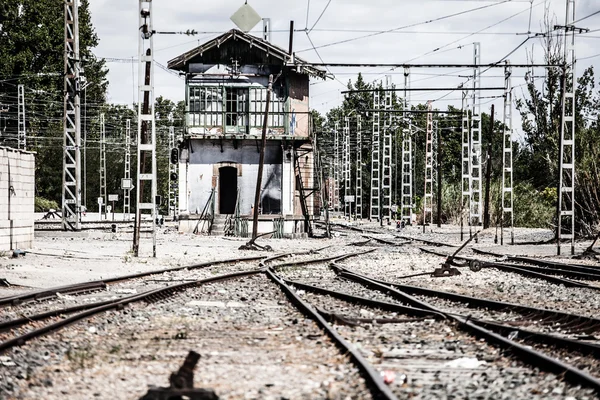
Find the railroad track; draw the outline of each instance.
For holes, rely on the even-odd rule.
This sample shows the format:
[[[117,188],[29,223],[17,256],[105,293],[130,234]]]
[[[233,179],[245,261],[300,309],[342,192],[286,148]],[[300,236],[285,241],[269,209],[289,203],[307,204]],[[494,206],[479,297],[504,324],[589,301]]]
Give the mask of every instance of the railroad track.
[[[201,365],[202,382],[212,382],[232,397],[245,394],[235,391],[235,385],[218,379],[231,364],[249,368],[248,379],[240,370],[239,386],[248,389],[252,377],[270,382],[281,391],[302,386],[292,371],[287,373],[289,388],[273,376],[252,368],[256,364],[272,372],[273,355],[280,351],[293,358],[293,347],[303,357],[290,361],[292,365],[302,365],[308,373],[299,373],[303,380],[313,376],[324,377],[328,385],[309,392],[315,397],[339,394],[353,397],[393,399],[398,397],[431,398],[450,394],[461,398],[477,393],[477,388],[463,385],[466,381],[489,382],[532,375],[533,387],[523,386],[514,398],[545,398],[543,392],[528,396],[530,390],[552,390],[553,383],[524,366],[528,363],[563,377],[574,385],[565,388],[565,395],[588,396],[591,392],[575,387],[580,384],[600,392],[600,382],[595,376],[555,358],[583,354],[579,359],[595,373],[599,371],[595,359],[600,353],[597,343],[576,337],[595,334],[600,326],[600,320],[567,313],[454,294],[374,279],[343,267],[340,263],[352,257],[371,259],[371,250],[317,257],[311,251],[299,260],[291,254],[234,259],[252,264],[237,271],[215,272],[199,278],[184,267],[147,273],[144,277],[133,275],[100,282],[109,285],[161,274],[178,273],[159,283],[164,286],[118,298],[35,314],[5,322],[0,351],[5,353],[28,342],[27,356],[53,342],[81,343],[80,335],[89,342],[103,348],[103,357],[113,357],[105,346],[117,346],[114,335],[125,335],[128,348],[139,360],[139,367],[152,360],[170,361],[159,352],[182,354],[192,346],[208,358]],[[375,244],[396,247],[409,244],[370,237],[348,245],[367,247]],[[41,303],[51,298],[51,291],[40,296],[30,292],[22,299],[6,301],[2,304]],[[336,385],[330,381],[330,375],[306,362],[326,362],[344,384]],[[515,366],[514,359],[502,356],[492,344],[509,350],[523,362]],[[101,287],[67,287],[65,293],[97,292]],[[488,366],[453,366],[465,356]],[[271,302],[267,308],[256,309],[247,303],[258,299]],[[100,327],[101,339],[89,335],[92,322]],[[240,364],[238,358],[258,351],[253,361]],[[157,374],[153,373],[142,375],[143,388]],[[541,329],[536,331],[523,322],[535,319]],[[123,333],[122,325],[139,324],[139,332],[132,328]],[[204,271],[218,264],[206,263],[193,269]],[[270,384],[254,397],[269,396]],[[552,357],[539,350],[544,346],[552,346]],[[279,322],[276,331],[272,327],[273,314]],[[494,394],[501,395],[507,388],[501,385]],[[293,317],[294,313],[304,314],[305,320]],[[563,335],[543,331],[560,329]],[[231,319],[237,315],[244,321],[239,323]],[[340,348],[334,357],[331,345]],[[241,294],[250,298],[235,300]],[[344,385],[352,391],[344,393]],[[503,318],[494,318],[496,311]],[[218,263],[222,267],[229,259]]]
[[[267,266],[286,255],[281,255],[268,258],[260,257],[259,268],[214,276],[204,279],[188,281],[108,301],[82,305],[40,314],[5,322],[1,327],[5,330],[21,325],[26,321],[32,322],[51,321],[48,324],[3,341],[0,345],[0,352],[5,352],[16,346],[21,346],[30,341],[51,333],[55,333],[72,324],[86,320],[108,312],[119,312],[140,303],[153,304],[169,301],[185,292],[186,297],[193,297],[192,290],[228,281],[264,276],[277,285],[281,290],[297,308],[301,312],[311,319],[323,330],[325,335],[341,350],[341,354],[347,355],[361,373],[367,383],[367,387],[371,390],[373,398],[391,399],[395,398],[383,381],[380,375],[364,359],[359,352],[338,335],[332,327],[316,312],[304,304],[274,272],[272,268]],[[276,268],[305,266],[312,264],[325,263],[336,260],[341,260],[367,253],[365,252],[344,254],[335,256],[297,260],[277,264]],[[132,278],[128,276],[118,278],[120,280]],[[60,320],[54,321],[60,316]]]
[[[524,362],[568,378],[570,382],[577,385],[584,384],[600,392],[600,381],[595,377],[575,367],[528,347],[532,343],[541,347],[549,345],[570,355],[575,351],[596,358],[600,357],[600,346],[596,343],[589,343],[583,340],[570,339],[537,332],[530,332],[525,329],[504,323],[500,324],[493,321],[483,321],[466,314],[461,314],[459,310],[448,311],[417,297],[412,296],[407,292],[426,294],[433,298],[435,290],[427,290],[420,292],[415,288],[386,284],[348,270],[337,265],[332,267],[339,277],[365,285],[367,289],[362,296],[349,293],[349,290],[331,290],[333,280],[320,280],[319,285],[286,278],[287,283],[301,293],[307,293],[337,299],[343,302],[377,310],[383,315],[378,318],[365,318],[361,316],[335,313],[324,309],[322,301],[316,301],[321,307],[321,314],[342,325],[358,325],[369,322],[379,325],[387,324],[418,323],[427,324],[423,321],[443,321],[454,324],[466,332],[484,338],[488,342],[510,350]],[[570,329],[570,332],[596,332],[600,326],[600,320],[565,313],[479,299],[480,303],[474,304],[474,299],[469,299],[464,296],[457,296],[456,300],[461,302],[472,301],[468,305],[474,307],[493,307],[503,312],[518,312],[524,318],[538,318],[540,322],[555,329]],[[373,296],[373,290],[380,291],[388,300],[382,300],[380,296]],[[348,305],[337,308],[348,311]],[[451,297],[449,293],[442,293],[444,298]],[[406,361],[411,356],[405,354],[402,358]],[[403,364],[399,369],[411,368]],[[422,360],[417,360],[418,369]],[[426,357],[436,357],[432,353]],[[390,302],[390,296],[396,300]],[[597,367],[599,363],[591,361]],[[512,340],[517,335],[518,341]],[[522,341],[528,343],[523,346]],[[595,373],[600,373],[598,368]]]
[[[460,260],[468,262],[477,261],[482,268],[494,268],[504,272],[508,272],[534,278],[542,279],[552,283],[564,285],[568,287],[574,287],[585,288],[593,290],[600,290],[600,286],[597,286],[583,282],[580,280],[594,281],[598,281],[600,277],[595,271],[589,272],[580,272],[561,269],[561,270],[550,268],[539,267],[521,264],[512,264],[504,262],[489,261],[463,256],[456,256],[454,260]],[[425,248],[419,248],[423,252],[443,257],[449,257],[449,254]],[[577,279],[567,279],[566,276]]]

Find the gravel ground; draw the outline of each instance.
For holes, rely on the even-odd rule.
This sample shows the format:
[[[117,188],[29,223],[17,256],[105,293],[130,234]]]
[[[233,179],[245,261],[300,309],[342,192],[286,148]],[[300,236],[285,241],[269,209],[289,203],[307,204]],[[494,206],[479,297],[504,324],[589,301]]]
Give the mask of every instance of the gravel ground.
[[[370,398],[363,381],[357,371],[312,321],[306,319],[294,309],[276,286],[263,275],[230,282],[211,284],[182,293],[166,302],[134,306],[123,311],[104,314],[33,342],[4,355],[8,357],[0,368],[1,389],[18,399],[35,398],[57,399],[68,398],[91,398],[132,399],[143,395],[149,385],[168,385],[168,375],[178,368],[189,350],[195,350],[203,356],[195,372],[195,387],[213,388],[222,399],[258,398],[273,399],[287,398],[302,399],[325,398]]]
[[[195,386],[213,388],[224,398],[370,398],[363,382],[355,369],[310,321],[305,320],[266,277],[244,279],[244,284],[218,283],[187,291],[166,302],[132,306],[79,323],[0,355],[0,398],[137,398],[151,385],[167,385],[169,374],[178,368],[190,349],[203,355],[196,372]],[[164,228],[158,235],[158,258],[149,257],[148,241],[142,242],[142,258],[131,257],[131,234],[90,231],[77,233],[41,232],[31,253],[17,259],[0,258],[0,276],[16,286],[0,289],[0,297],[30,290],[228,258],[298,252],[330,246],[316,255],[297,255],[293,260],[317,258],[372,249],[376,252],[343,261],[339,264],[362,274],[386,280],[596,317],[600,299],[596,291],[567,287],[491,269],[475,273],[463,268],[459,277],[440,278],[403,276],[431,271],[440,265],[444,258],[422,253],[417,242],[394,247],[372,242],[360,248],[346,244],[367,240],[358,232],[338,231],[331,240],[290,240],[258,239],[276,250],[271,254],[237,250],[248,239],[185,235]],[[336,325],[337,331],[358,347],[378,370],[396,372],[392,388],[399,398],[503,398],[597,399],[590,391],[562,383],[556,376],[527,368],[501,354],[498,350],[461,333],[454,326],[431,320],[391,324],[362,323],[358,326]],[[174,273],[109,286],[108,290],[2,310],[0,320],[34,312],[143,291],[182,279],[194,279],[256,267],[257,263],[242,263],[199,270]],[[324,264],[280,269],[289,278],[384,301],[395,301],[386,295],[340,279]],[[353,318],[413,318],[354,306],[323,296],[304,294],[306,299],[323,308]],[[550,258],[556,251],[555,245],[496,246],[493,231],[482,233],[476,247],[495,252]],[[407,227],[400,235],[460,245],[460,227],[429,228],[424,235],[419,227]],[[548,231],[517,229],[516,242],[534,242],[551,238]],[[361,226],[381,233],[368,235],[403,243],[392,229],[366,223]],[[575,354],[555,354],[595,372],[595,365]],[[471,368],[446,363],[463,358],[487,362]],[[574,263],[566,255],[552,260]],[[577,263],[600,266],[592,261]],[[588,244],[577,244],[581,252]],[[290,259],[280,259],[273,263],[285,263]],[[438,251],[454,251],[443,247]]]
[[[451,323],[419,318],[356,305],[327,296],[300,291],[303,298],[315,307],[344,318],[359,319],[364,322],[356,326],[348,326],[337,320],[336,330],[360,350],[370,363],[380,370],[392,372],[396,378],[390,386],[398,398],[423,399],[439,398],[532,399],[592,399],[595,395],[591,391],[560,382],[556,376],[533,369],[514,359],[503,356],[500,350],[460,331]],[[398,303],[395,299],[376,291],[372,291],[359,284],[336,278],[329,269],[323,268],[322,277],[318,280],[319,271],[315,268],[288,269],[281,273],[287,278],[351,294],[389,302]],[[370,323],[366,320],[399,319],[408,322],[390,324]],[[576,363],[582,365],[588,360],[573,358]]]

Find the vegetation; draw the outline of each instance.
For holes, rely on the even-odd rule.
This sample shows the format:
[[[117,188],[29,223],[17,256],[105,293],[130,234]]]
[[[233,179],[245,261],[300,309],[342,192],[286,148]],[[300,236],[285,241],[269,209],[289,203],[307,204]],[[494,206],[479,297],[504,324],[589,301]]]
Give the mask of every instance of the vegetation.
[[[62,201],[62,153],[64,92],[63,72],[64,68],[64,0],[3,0],[0,4],[0,82],[0,109],[9,109],[0,122],[0,145],[16,146],[17,131],[17,85],[24,84],[27,121],[28,150],[36,151],[36,209],[61,208],[56,206]],[[124,174],[125,131],[126,120],[131,119],[132,156],[131,161],[132,177],[135,181],[136,165],[137,105],[119,105],[106,103],[107,79],[108,70],[104,60],[96,58],[92,50],[100,43],[92,24],[89,9],[89,0],[81,0],[79,7],[80,50],[82,70],[81,93],[82,155],[83,205],[90,210],[96,210],[100,184],[99,168],[100,158],[100,114],[105,116],[106,145],[107,193],[118,193],[122,199],[121,180]],[[184,102],[177,103],[160,97],[155,100],[157,139],[158,194],[163,198],[162,213],[167,212],[168,192],[168,138],[170,122],[168,116],[172,113],[176,134],[180,132],[183,126]],[[136,192],[132,191],[132,203]]]

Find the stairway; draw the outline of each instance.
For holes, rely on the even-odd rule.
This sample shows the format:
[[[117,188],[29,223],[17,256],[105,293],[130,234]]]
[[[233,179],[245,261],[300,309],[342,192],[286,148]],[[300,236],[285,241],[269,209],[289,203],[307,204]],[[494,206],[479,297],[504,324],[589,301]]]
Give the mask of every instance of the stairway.
[[[214,220],[211,232],[212,237],[213,236],[224,236],[225,232],[225,225],[227,217],[227,215],[225,214],[217,214],[214,216]]]

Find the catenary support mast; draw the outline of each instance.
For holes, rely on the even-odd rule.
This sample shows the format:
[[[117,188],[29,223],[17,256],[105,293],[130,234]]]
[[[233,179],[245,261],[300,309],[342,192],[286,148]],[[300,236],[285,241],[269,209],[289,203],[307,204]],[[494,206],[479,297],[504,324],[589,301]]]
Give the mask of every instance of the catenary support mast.
[[[557,228],[557,254],[561,255],[561,239],[571,239],[571,254],[573,255],[575,251],[575,172],[575,93],[576,89],[575,76],[576,57],[575,52],[575,0],[566,0],[566,15],[564,45],[564,64],[562,88],[562,110],[559,157],[559,178]]]
[[[362,199],[363,192],[362,191],[362,123],[361,116],[357,115],[357,136],[356,153],[356,185],[355,208],[355,219],[362,219],[363,208]]]
[[[479,90],[481,87],[481,67],[475,67],[473,74],[472,109],[471,124],[471,185],[470,189],[471,195],[470,214],[471,224],[477,226],[482,223],[482,164],[481,127],[482,123],[481,116],[481,97]],[[474,64],[479,66],[481,59],[481,47],[479,42],[474,42]]]
[[[26,150],[26,121],[25,106],[24,89],[24,85],[20,84],[18,86],[18,148],[21,149]]]
[[[124,179],[122,183],[124,203],[123,204],[124,220],[128,221],[130,218],[131,209],[130,208],[131,201],[130,197],[131,189],[131,120],[127,118],[126,122],[125,141],[125,148],[124,171]]]
[[[106,144],[105,121],[105,114],[101,112],[100,117],[100,155],[99,176],[100,188],[99,197],[102,202],[99,201],[99,212],[100,216],[104,215],[105,218],[107,218],[106,214],[107,198],[106,170]]]
[[[513,205],[514,201],[513,182],[512,126],[512,92],[511,79],[512,69],[507,59],[505,70],[505,85],[503,117],[503,121],[504,131],[503,136],[502,197],[501,202],[502,206],[501,223],[501,245],[504,245],[504,226],[508,227],[510,230],[511,244],[514,244],[514,222]]]
[[[406,225],[411,224],[412,218],[413,192],[412,157],[412,120],[406,112],[410,110],[410,91],[406,90],[404,92],[404,121],[408,121],[408,129],[402,131],[402,196],[401,200],[402,208],[402,218]],[[404,88],[406,89],[410,88],[410,70],[406,67],[404,70]]]
[[[64,79],[64,119],[63,126],[64,130],[63,153],[62,205],[62,225],[64,230],[81,230],[81,158],[80,149],[81,145],[80,96],[80,65],[79,42],[78,0],[65,0],[65,30]]]
[[[381,109],[380,96],[380,92],[376,89],[373,93],[373,107],[374,109],[372,123],[372,149],[370,193],[370,204],[369,221],[380,221],[380,174],[381,170],[380,165],[380,114],[379,110]]]
[[[153,38],[153,25],[152,0],[139,0],[139,7],[139,80],[138,84],[139,90],[137,142],[137,160],[136,213],[133,244],[133,256],[139,256],[140,240],[142,231],[141,226],[146,222],[149,213],[150,221],[148,229],[144,229],[144,233],[150,233],[152,240],[153,256],[156,257],[156,209],[157,205],[156,158],[156,140],[154,102]]]

